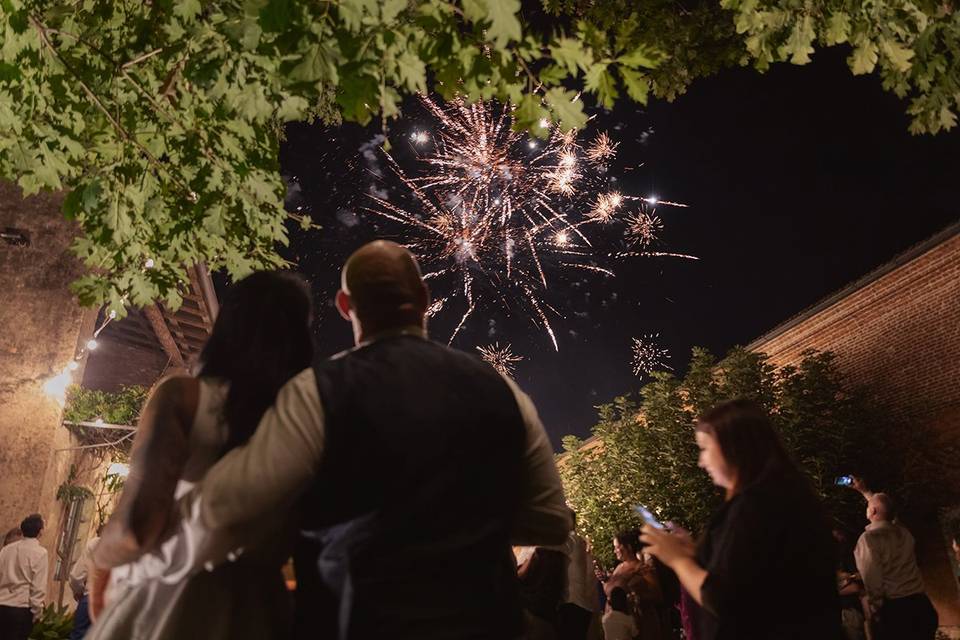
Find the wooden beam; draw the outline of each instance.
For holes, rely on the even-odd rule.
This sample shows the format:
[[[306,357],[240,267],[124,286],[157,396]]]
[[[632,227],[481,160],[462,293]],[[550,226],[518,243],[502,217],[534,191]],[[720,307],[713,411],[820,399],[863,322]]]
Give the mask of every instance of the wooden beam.
[[[182,368],[186,366],[183,355],[168,327],[163,314],[157,304],[152,304],[143,308],[143,312],[164,351],[168,356],[174,365]]]

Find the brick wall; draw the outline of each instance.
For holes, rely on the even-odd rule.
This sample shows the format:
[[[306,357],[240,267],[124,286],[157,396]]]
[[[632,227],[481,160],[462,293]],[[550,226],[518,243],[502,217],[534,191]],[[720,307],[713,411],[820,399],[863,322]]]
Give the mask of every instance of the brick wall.
[[[772,363],[778,366],[798,363],[804,350],[833,351],[837,356],[837,364],[850,383],[870,388],[875,402],[906,427],[917,422],[929,427],[938,440],[960,441],[960,222],[909,251],[750,344],[748,348],[768,354]],[[956,580],[949,563],[947,547],[933,517],[908,524],[917,538],[917,549],[928,591],[940,613],[941,625],[960,625],[960,602]]]
[[[8,182],[0,181],[0,229],[10,227],[26,232],[30,241],[26,246],[0,242],[0,413],[0,529],[5,533],[31,512],[40,512],[47,526],[40,540],[48,550],[52,577],[55,554],[53,549],[60,526],[62,508],[56,499],[57,488],[67,476],[73,456],[67,449],[77,444],[67,429],[61,426],[62,406],[43,392],[43,383],[61,371],[77,352],[78,342],[92,332],[96,315],[81,308],[68,289],[68,284],[81,274],[81,266],[68,249],[77,231],[60,213],[62,194],[42,194],[24,199],[19,188]],[[51,579],[47,602],[55,599],[57,592]]]

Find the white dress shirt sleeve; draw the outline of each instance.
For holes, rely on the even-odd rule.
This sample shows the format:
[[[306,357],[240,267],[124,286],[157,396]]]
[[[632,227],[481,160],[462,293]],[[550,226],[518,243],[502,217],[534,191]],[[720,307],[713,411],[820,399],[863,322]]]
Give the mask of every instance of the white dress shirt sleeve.
[[[306,487],[318,469],[325,442],[324,417],[313,370],[306,369],[290,380],[279,392],[274,406],[266,411],[249,443],[232,450],[207,472],[200,485],[199,496],[203,523],[210,528],[228,527],[248,522],[267,513],[274,513],[293,502]]]
[[[519,490],[520,503],[512,534],[511,545],[558,545],[564,543],[573,525],[571,510],[567,507],[563,489],[555,461],[553,450],[532,400],[512,380],[505,376],[504,378],[512,390],[524,422],[526,438]]]
[[[35,555],[31,560],[32,579],[30,580],[29,599],[29,606],[35,619],[39,618],[43,610],[47,584],[48,564],[48,557],[45,549],[43,553]]]

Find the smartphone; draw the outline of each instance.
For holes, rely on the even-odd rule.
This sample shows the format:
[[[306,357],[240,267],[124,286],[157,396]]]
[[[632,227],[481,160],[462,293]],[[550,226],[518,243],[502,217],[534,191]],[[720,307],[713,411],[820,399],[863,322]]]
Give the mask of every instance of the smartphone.
[[[853,477],[849,475],[845,475],[837,478],[834,484],[841,486],[851,486],[853,481]]]
[[[667,528],[664,524],[657,520],[650,510],[649,510],[644,506],[639,504],[634,507],[634,511],[640,515],[644,522],[660,530],[666,530]]]

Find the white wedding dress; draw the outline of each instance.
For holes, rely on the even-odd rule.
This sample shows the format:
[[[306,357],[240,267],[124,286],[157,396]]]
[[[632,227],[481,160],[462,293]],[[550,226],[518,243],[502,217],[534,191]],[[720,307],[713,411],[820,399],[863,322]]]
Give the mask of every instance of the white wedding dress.
[[[280,520],[265,519],[256,525],[259,530],[209,531],[201,524],[196,501],[193,514],[179,522],[175,534],[164,541],[160,548],[143,556],[136,561],[113,569],[107,595],[107,606],[87,635],[85,640],[164,640],[199,638],[206,640],[286,638],[289,634],[292,604],[280,571],[290,552],[288,529]],[[189,492],[221,455],[227,436],[226,426],[221,417],[227,389],[220,381],[200,378],[197,413],[189,436],[189,456],[176,489],[177,499]]]

